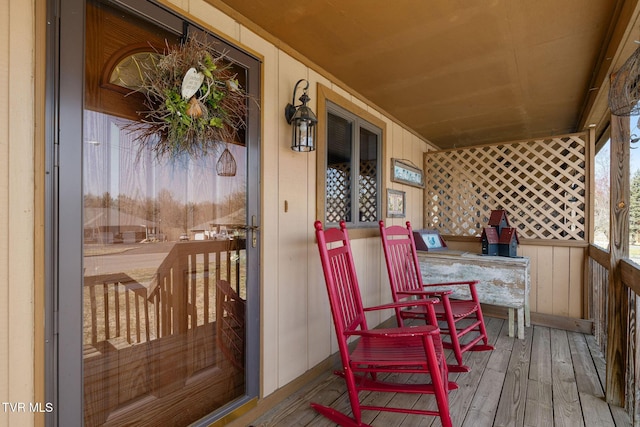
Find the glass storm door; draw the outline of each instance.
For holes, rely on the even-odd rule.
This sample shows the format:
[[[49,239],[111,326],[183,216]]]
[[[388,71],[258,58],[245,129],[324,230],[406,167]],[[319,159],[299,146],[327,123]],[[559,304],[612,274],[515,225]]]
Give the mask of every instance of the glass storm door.
[[[85,426],[120,425],[186,425],[197,421],[210,422],[257,395],[258,243],[258,115],[254,104],[249,106],[245,125],[236,141],[223,141],[206,156],[159,156],[140,143],[139,112],[145,111],[144,94],[131,92],[140,86],[140,72],[160,57],[165,46],[183,43],[187,35],[203,32],[164,9],[142,0],[120,2],[89,0],[85,8],[84,92],[81,157],[82,203],[82,277],[80,306],[82,321],[81,418]],[[218,40],[213,45],[225,52],[240,85],[257,99],[259,81],[257,60]],[[60,224],[65,223],[66,196],[60,191]],[[59,348],[60,360],[75,349]],[[59,254],[61,270],[68,254]],[[61,331],[68,320],[61,311]],[[60,282],[61,295],[70,292]]]

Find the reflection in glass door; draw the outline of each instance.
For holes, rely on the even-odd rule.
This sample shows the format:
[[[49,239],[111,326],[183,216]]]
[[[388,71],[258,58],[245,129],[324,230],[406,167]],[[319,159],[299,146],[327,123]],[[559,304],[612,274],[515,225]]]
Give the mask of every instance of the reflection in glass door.
[[[250,226],[248,167],[250,153],[248,141],[227,141],[215,153],[197,158],[186,156],[159,158],[139,145],[138,136],[130,126],[143,106],[127,84],[127,68],[154,52],[140,47],[180,42],[180,37],[105,2],[91,1],[87,3],[86,46],[86,70],[83,149],[83,370],[84,422],[86,426],[113,425],[186,425],[222,408],[247,394],[247,334],[248,276],[247,259],[254,256],[253,231]],[[247,85],[247,70],[237,65],[240,85]]]

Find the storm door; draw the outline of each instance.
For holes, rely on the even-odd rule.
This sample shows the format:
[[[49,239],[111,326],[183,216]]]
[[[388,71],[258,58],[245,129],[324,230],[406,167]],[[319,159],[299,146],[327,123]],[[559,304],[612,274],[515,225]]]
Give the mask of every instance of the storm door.
[[[82,185],[82,195],[59,191],[61,228],[69,228],[65,214],[80,206],[74,197],[81,199],[82,222],[74,231],[82,238],[82,282],[72,291],[66,283],[59,283],[61,296],[82,293],[69,314],[60,310],[60,334],[74,345],[58,349],[61,376],[75,369],[81,374],[81,419],[85,426],[118,425],[186,425],[197,421],[209,423],[257,395],[258,385],[258,158],[258,124],[259,65],[257,60],[152,3],[139,0],[120,1],[88,0],[85,4],[84,90],[82,114],[81,168],[77,169]],[[145,94],[133,91],[144,85],[142,74],[159,63],[167,47],[184,45],[193,35],[212,43],[218,53],[225,52],[224,61],[240,88],[249,92],[244,123],[233,140],[216,141],[205,154],[180,152],[158,153],[144,136]],[[73,313],[81,313],[82,336],[69,337]],[[75,255],[60,251],[58,259],[61,270],[75,264],[66,260]],[[72,360],[79,348],[83,354],[81,366],[66,365],[67,356]],[[66,398],[63,390],[58,390],[61,410]],[[65,407],[66,419],[78,419]],[[69,47],[62,43],[61,51]]]

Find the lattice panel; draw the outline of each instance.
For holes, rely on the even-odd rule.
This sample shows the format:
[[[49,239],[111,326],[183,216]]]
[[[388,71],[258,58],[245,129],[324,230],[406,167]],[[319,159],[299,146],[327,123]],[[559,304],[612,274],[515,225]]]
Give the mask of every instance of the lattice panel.
[[[359,187],[359,209],[360,221],[367,222],[377,222],[377,162],[373,160],[361,162],[360,166]]]
[[[328,166],[326,180],[326,221],[332,223],[338,222],[342,220],[348,222],[352,221],[351,185],[352,175],[350,163],[336,163]],[[360,174],[358,178],[358,183],[359,221],[364,222],[377,222],[377,163],[375,160],[361,162],[360,167]]]
[[[425,191],[425,227],[438,230],[443,235],[480,236],[483,227],[487,226],[491,210],[506,209],[511,227],[517,227],[519,236],[525,238],[568,240],[585,240],[585,203],[586,133],[538,140],[425,153],[426,186]]]
[[[343,220],[347,222],[351,222],[351,167],[350,163],[341,163],[337,164],[332,164],[327,168],[326,185],[326,222],[335,223]]]

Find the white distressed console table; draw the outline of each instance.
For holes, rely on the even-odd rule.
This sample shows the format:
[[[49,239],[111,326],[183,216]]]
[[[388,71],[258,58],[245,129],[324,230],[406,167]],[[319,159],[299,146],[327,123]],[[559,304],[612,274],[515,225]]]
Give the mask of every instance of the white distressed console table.
[[[524,339],[524,326],[530,326],[529,292],[530,288],[530,260],[526,257],[510,257],[490,256],[465,252],[449,251],[427,252],[418,251],[418,256],[424,284],[449,282],[465,280],[478,280],[476,287],[480,302],[509,308],[509,336],[514,336],[514,309],[517,313],[517,335],[519,339]],[[452,293],[451,298],[470,298],[469,292],[464,287]]]

